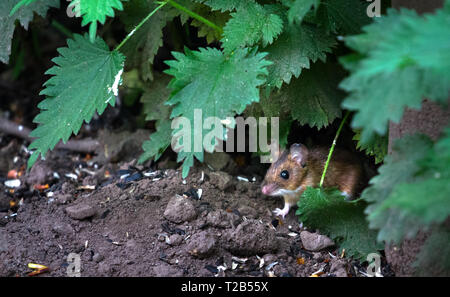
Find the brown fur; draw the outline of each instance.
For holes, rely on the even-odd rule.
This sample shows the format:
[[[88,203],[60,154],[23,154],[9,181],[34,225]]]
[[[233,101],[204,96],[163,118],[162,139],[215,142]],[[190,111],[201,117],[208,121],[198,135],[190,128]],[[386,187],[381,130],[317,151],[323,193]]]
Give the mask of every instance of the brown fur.
[[[308,186],[318,187],[330,148],[317,147],[308,150],[305,146],[299,145],[293,145],[290,150],[285,150],[281,155],[276,162],[274,162],[267,172],[264,180],[263,185],[275,184],[278,189],[290,190],[293,191],[302,186],[301,191],[293,195],[284,195],[285,202],[292,204],[297,201],[304,189]],[[323,187],[336,187],[342,192],[347,193],[350,197],[354,197],[360,191],[363,184],[363,170],[360,161],[358,157],[345,150],[335,149],[329,164]],[[300,146],[306,156],[303,161],[305,166],[303,168],[293,157],[292,151],[299,148]],[[289,176],[288,180],[281,178],[280,173],[284,170],[288,170]]]

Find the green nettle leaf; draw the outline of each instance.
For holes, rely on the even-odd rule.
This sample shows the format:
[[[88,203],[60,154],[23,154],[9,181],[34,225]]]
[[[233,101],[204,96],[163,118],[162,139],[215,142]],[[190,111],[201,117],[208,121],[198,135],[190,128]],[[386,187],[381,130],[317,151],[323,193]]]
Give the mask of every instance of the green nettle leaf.
[[[223,30],[222,46],[227,54],[240,47],[251,46],[257,45],[261,41],[263,46],[271,45],[274,40],[283,30],[283,21],[281,17],[262,6],[256,3],[244,7],[231,14],[232,18],[227,23]]]
[[[345,249],[347,256],[357,258],[362,262],[366,260],[367,255],[371,253],[375,253],[384,248],[383,244],[377,243],[376,238],[377,231],[369,229],[364,213],[365,203],[361,201],[357,202],[353,202],[345,201],[344,197],[338,189],[324,189],[307,187],[298,203],[298,208],[296,213],[304,224],[310,228],[317,229],[322,233],[334,240],[341,250]]]
[[[263,58],[267,55],[246,49],[237,49],[232,55],[226,55],[219,50],[211,48],[202,48],[198,51],[185,50],[185,54],[173,52],[175,60],[165,62],[171,67],[166,72],[174,77],[168,86],[173,90],[168,104],[173,105],[172,118],[185,117],[190,121],[191,129],[191,135],[185,135],[190,137],[191,147],[185,147],[184,138],[180,143],[181,149],[178,153],[178,162],[184,160],[183,167],[183,177],[187,176],[189,169],[193,164],[194,157],[201,161],[203,160],[203,144],[200,151],[195,152],[194,140],[202,142],[201,132],[203,136],[208,132],[203,129],[194,129],[194,109],[200,110],[203,116],[197,119],[201,122],[208,117],[216,117],[222,120],[242,113],[248,104],[259,101],[259,86],[266,82],[263,78],[267,73],[267,66],[271,63]],[[210,143],[205,148],[208,152],[213,150],[215,143]],[[223,125],[219,126],[213,129],[224,129]],[[224,140],[224,135],[218,135],[220,140]]]
[[[308,124],[312,127],[322,128],[327,126],[335,119],[341,116],[341,112],[340,104],[345,94],[336,87],[344,74],[342,69],[331,63],[324,64],[319,61],[311,66],[311,69],[304,70],[299,78],[293,79],[289,85],[285,85],[278,91],[273,93],[271,97],[275,102],[279,102],[276,107],[282,110],[289,110],[293,119],[298,121],[302,125]]]
[[[288,19],[290,23],[297,22],[297,23],[301,23],[306,14],[310,11],[313,6],[317,12],[317,10],[320,4],[320,0],[284,0],[283,3],[287,6],[289,7],[288,14]]]
[[[428,226],[434,223],[438,224],[444,222],[450,215],[450,201],[449,197],[450,189],[450,129],[447,129],[446,134],[434,147],[423,160],[419,160],[420,171],[413,172],[415,178],[413,182],[399,184],[395,186],[389,197],[379,206],[377,211],[381,212],[386,209],[398,209],[404,216],[413,217],[424,226]]]
[[[356,146],[360,151],[364,151],[367,155],[375,157],[375,164],[382,163],[384,159],[387,154],[388,146],[388,139],[387,135],[383,136],[376,135],[367,143],[361,143],[360,138],[361,140],[361,130],[358,130],[352,139],[358,142]]]
[[[123,6],[121,0],[72,0],[71,6],[79,6],[79,10],[82,17],[82,27],[90,23],[89,34],[91,42],[94,42],[96,34],[97,28],[97,22],[104,24],[107,16],[114,17],[114,9],[123,10]]]
[[[193,0],[196,2],[202,3],[208,6],[213,10],[218,10],[223,12],[226,11],[232,11],[236,9],[238,9],[242,6],[246,5],[249,3],[255,3],[255,0]]]
[[[315,62],[318,60],[325,61],[327,55],[336,44],[334,38],[326,34],[321,30],[309,25],[304,24],[300,25],[295,25],[291,24],[286,27],[284,32],[278,37],[277,41],[263,50],[269,53],[268,58],[275,63],[269,67],[269,75],[267,81],[267,86],[271,88],[275,87],[280,88],[283,82],[289,84],[291,80],[292,76],[298,78],[304,68],[310,69],[310,61]]]
[[[77,134],[84,121],[89,122],[96,111],[101,115],[108,104],[114,105],[123,69],[124,56],[115,50],[111,52],[105,42],[100,38],[96,38],[95,43],[90,42],[88,36],[75,35],[73,40],[67,40],[68,47],[57,49],[60,55],[52,60],[57,65],[49,69],[46,74],[54,75],[44,84],[45,88],[40,94],[48,97],[37,106],[42,110],[33,121],[40,125],[30,133],[30,137],[36,137],[28,148],[36,150],[27,162],[30,168],[39,155],[45,156],[46,152],[52,149],[62,139],[65,143],[73,133]]]
[[[320,6],[313,17],[315,23],[324,27],[325,30],[330,32],[337,33],[344,35],[351,35],[360,33],[362,27],[372,22],[372,18],[368,17],[367,12],[367,8],[370,3],[358,0],[322,0]]]
[[[138,23],[158,6],[151,1],[143,0],[136,0],[125,3],[124,7],[124,11],[120,16],[121,21],[125,24],[126,31],[134,35],[124,45],[121,50],[127,56],[126,65],[126,69],[138,68],[144,81],[153,80],[153,62],[158,50],[163,44],[163,30],[167,23],[176,16],[172,9],[166,5],[150,18],[139,30],[135,31],[134,29]]]
[[[341,87],[350,93],[348,97],[343,103],[344,108],[356,111],[351,125],[355,128],[362,128],[361,143],[367,143],[376,134],[385,135],[389,121],[399,122],[402,118],[405,107],[419,109],[424,97],[439,102],[447,102],[450,89],[450,33],[448,29],[450,25],[450,8],[438,11],[434,14],[419,16],[414,11],[404,10],[397,12],[389,9],[387,17],[377,18],[376,22],[364,28],[365,33],[346,38],[346,44],[359,53],[340,60],[352,74],[342,82]]]
[[[143,111],[146,116],[145,120],[148,121],[156,120],[159,121],[168,120],[170,116],[170,107],[164,104],[170,95],[170,91],[168,87],[170,77],[166,75],[162,75],[156,77],[156,78],[144,92],[141,98],[141,102],[143,105]]]
[[[157,127],[157,131],[151,134],[150,140],[144,142],[142,147],[144,152],[137,162],[142,163],[149,159],[154,158],[154,162],[158,160],[171,143],[172,136],[171,121],[169,120],[162,120]]]
[[[428,237],[417,256],[417,260],[412,265],[417,268],[417,272],[418,276],[441,276],[439,277],[450,276],[450,230],[441,227],[433,231],[431,235]]]
[[[20,24],[27,30],[30,22],[32,21],[34,12],[44,17],[50,7],[59,7],[59,0],[43,0],[32,3],[32,2],[23,3],[27,6],[18,7],[11,13],[15,5],[21,3],[16,0],[0,0],[0,7],[0,61],[8,64],[11,51],[11,39],[12,41],[16,20],[19,20]]]
[[[421,179],[415,174],[421,170],[419,162],[427,155],[432,147],[432,141],[423,135],[404,136],[393,145],[393,153],[385,158],[384,163],[379,169],[379,174],[371,179],[370,186],[363,191],[361,198],[371,203],[366,210],[371,228],[379,229],[378,240],[382,241],[399,243],[403,238],[413,238],[423,226],[422,222],[414,215],[409,214],[400,208],[388,208],[384,206],[389,203],[396,188],[405,184],[413,184]],[[424,201],[431,201],[432,197],[428,195],[419,197]],[[410,199],[411,207],[417,203],[417,199]],[[415,195],[411,190],[408,195],[414,196]],[[426,209],[421,210],[426,213]]]

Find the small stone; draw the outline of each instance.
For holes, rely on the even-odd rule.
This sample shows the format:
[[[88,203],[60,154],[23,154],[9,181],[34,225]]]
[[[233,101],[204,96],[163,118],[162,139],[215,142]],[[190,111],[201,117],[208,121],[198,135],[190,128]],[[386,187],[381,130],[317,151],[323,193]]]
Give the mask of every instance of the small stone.
[[[58,205],[61,205],[66,204],[66,203],[71,201],[72,197],[71,195],[67,194],[61,194],[63,195],[58,195],[57,199],[56,200]]]
[[[258,215],[257,211],[253,208],[249,206],[245,205],[244,205],[240,207],[239,206],[238,210],[241,215],[246,217],[247,218],[254,219],[258,217]]]
[[[334,246],[334,242],[329,238],[327,236],[316,233],[311,233],[307,231],[302,231],[300,234],[301,240],[305,249],[311,251],[317,252],[328,247]]]
[[[95,253],[92,259],[97,263],[101,262],[104,258],[104,256],[98,253]]]
[[[267,254],[263,256],[264,262],[265,263],[269,264],[275,262],[279,258],[276,255],[272,254]]]
[[[259,254],[273,253],[278,250],[280,243],[275,234],[274,229],[269,229],[266,225],[259,222],[259,220],[247,219],[249,220],[243,222],[234,229],[229,229],[229,232],[224,234],[224,241],[223,243],[225,248],[234,254],[240,256],[247,256]]]
[[[65,210],[69,217],[76,220],[81,220],[92,217],[96,214],[96,208],[87,204],[81,203],[79,204],[73,205],[66,208]]]
[[[27,176],[27,180],[26,181],[29,185],[42,184],[46,184],[53,174],[53,171],[48,167],[44,161],[38,160],[34,165]]]
[[[233,213],[229,213],[223,210],[216,210],[209,213],[208,214],[206,220],[208,224],[214,227],[221,228],[227,228],[231,227],[235,225],[239,222],[240,217]]]
[[[172,234],[171,236],[166,239],[166,243],[172,246],[176,246],[181,244],[183,240],[183,236],[182,236],[178,234]]]
[[[209,233],[205,231],[200,232],[195,234],[190,237],[187,249],[190,255],[200,258],[204,258],[212,254],[216,246],[216,240],[214,236]]]
[[[335,275],[337,277],[346,277],[348,276],[346,268],[346,263],[344,260],[337,258],[336,258],[331,261],[330,273]]]
[[[64,223],[58,224],[58,223],[54,225],[52,229],[55,233],[61,236],[72,234],[74,233],[74,231],[70,224]]]
[[[209,175],[211,183],[213,184],[219,189],[223,191],[227,189],[232,185],[232,181],[233,179],[228,173],[219,171],[217,172],[211,172]]]
[[[316,252],[314,253],[313,254],[313,259],[318,261],[322,261],[323,259],[323,257],[321,253],[320,252]]]
[[[164,217],[168,220],[173,222],[179,224],[186,221],[190,221],[196,218],[197,214],[194,206],[189,198],[185,198],[179,195],[174,195],[176,196],[172,197],[168,203],[164,213]]]

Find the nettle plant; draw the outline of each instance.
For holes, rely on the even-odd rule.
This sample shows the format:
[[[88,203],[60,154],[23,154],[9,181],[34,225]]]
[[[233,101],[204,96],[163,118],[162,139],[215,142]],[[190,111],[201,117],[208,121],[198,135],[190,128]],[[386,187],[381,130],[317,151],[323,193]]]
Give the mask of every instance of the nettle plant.
[[[157,160],[170,145],[172,136],[171,120],[180,116],[193,120],[194,109],[201,109],[203,117],[216,117],[223,119],[241,114],[255,116],[280,117],[280,145],[286,145],[290,125],[293,121],[321,129],[338,119],[351,116],[357,148],[374,157],[377,163],[385,162],[357,201],[347,201],[334,189],[308,188],[299,203],[297,214],[305,224],[330,236],[349,255],[364,261],[368,254],[382,250],[385,243],[400,243],[404,238],[414,238],[420,229],[432,232],[414,263],[427,273],[427,267],[438,267],[444,272],[450,272],[450,232],[445,224],[450,212],[450,127],[436,143],[421,135],[406,136],[395,144],[393,154],[386,157],[388,122],[400,122],[406,107],[420,109],[423,97],[445,105],[450,95],[450,0],[445,1],[445,7],[432,14],[419,15],[413,11],[388,9],[380,18],[368,18],[369,2],[357,0],[188,0],[163,1],[135,0],[72,0],[70,6],[88,28],[86,35],[74,35],[53,61],[56,65],[45,73],[51,76],[40,93],[46,97],[38,106],[41,111],[34,121],[39,125],[30,135],[36,139],[28,146],[33,152],[28,163],[29,168],[60,141],[67,141],[72,134],[77,134],[83,122],[89,122],[95,113],[102,114],[106,107],[115,104],[124,73],[137,70],[143,91],[141,102],[148,121],[156,121],[156,130],[143,145],[144,152],[139,161]],[[58,0],[2,0],[0,4],[0,60],[7,64],[16,20],[26,29],[35,12],[44,17],[48,9],[60,5]],[[172,52],[173,59],[164,62],[169,66],[164,75],[153,72],[153,62],[159,48],[163,46],[163,29],[177,17],[185,27],[196,27],[198,37],[204,37],[208,47]],[[104,24],[107,17],[123,24],[128,34],[112,51],[97,33],[98,23]],[[179,150],[177,162],[182,162],[182,176],[186,177],[195,160],[203,161],[203,152]],[[437,247],[443,252],[435,253]]]

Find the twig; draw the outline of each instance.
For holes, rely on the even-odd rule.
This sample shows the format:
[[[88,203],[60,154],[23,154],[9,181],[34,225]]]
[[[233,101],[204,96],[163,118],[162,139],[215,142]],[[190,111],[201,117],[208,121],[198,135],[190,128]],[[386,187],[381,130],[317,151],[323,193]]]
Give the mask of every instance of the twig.
[[[90,153],[95,151],[101,144],[96,140],[90,139],[85,139],[83,140],[70,140],[66,143],[60,142],[55,146],[55,149],[64,149],[77,152],[84,153]],[[29,136],[31,129],[2,118],[0,118],[0,132],[7,133],[5,134],[13,135],[31,142],[33,138]]]

